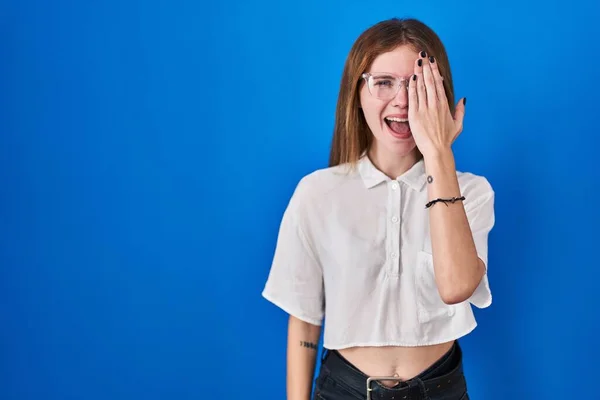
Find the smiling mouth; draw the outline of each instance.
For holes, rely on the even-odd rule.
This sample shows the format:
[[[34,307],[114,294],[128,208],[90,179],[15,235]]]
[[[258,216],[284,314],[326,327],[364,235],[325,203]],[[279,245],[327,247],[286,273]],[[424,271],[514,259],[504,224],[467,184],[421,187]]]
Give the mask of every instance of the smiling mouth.
[[[385,117],[384,119],[387,125],[392,132],[399,136],[404,137],[410,136],[410,127],[407,118],[391,117]]]

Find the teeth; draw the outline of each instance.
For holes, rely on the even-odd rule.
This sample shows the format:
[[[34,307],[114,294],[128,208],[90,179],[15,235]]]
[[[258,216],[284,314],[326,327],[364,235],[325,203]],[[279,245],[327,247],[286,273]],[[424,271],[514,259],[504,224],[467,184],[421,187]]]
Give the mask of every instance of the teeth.
[[[408,122],[408,119],[395,117],[387,117],[384,119],[390,120],[388,121],[403,122]]]

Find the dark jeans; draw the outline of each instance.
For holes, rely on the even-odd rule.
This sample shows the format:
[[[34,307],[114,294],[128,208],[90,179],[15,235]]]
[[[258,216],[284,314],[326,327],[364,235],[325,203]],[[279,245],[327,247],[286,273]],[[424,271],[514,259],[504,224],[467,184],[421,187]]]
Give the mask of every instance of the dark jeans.
[[[426,370],[410,380],[402,382],[394,388],[388,388],[376,382],[371,382],[371,400],[468,400],[467,387],[462,364],[462,352],[457,340],[449,351]],[[324,350],[319,374],[316,380],[316,385],[313,400],[367,400],[367,381],[368,377],[351,364],[336,351]]]

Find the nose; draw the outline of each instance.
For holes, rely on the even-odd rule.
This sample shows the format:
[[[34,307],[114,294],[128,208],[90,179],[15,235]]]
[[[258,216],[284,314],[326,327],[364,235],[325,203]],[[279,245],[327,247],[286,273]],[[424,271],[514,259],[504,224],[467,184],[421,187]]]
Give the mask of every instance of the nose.
[[[401,82],[400,87],[397,93],[396,94],[392,99],[391,104],[392,106],[396,106],[402,108],[407,108],[408,106],[408,89],[407,91],[408,82]]]

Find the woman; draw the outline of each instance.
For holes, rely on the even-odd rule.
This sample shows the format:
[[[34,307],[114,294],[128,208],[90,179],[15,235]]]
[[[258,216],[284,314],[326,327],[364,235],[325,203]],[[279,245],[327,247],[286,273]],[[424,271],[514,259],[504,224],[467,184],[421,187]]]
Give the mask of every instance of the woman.
[[[313,399],[341,400],[346,399],[469,399],[462,367],[462,352],[457,340],[476,328],[472,305],[482,308],[492,304],[487,275],[487,238],[494,224],[494,192],[485,177],[456,170],[451,145],[462,130],[466,99],[462,97],[455,106],[452,79],[445,49],[435,32],[415,19],[393,19],[373,25],[356,40],[347,59],[341,83],[329,167],[308,174],[299,183],[283,216],[274,258],[263,296],[289,313],[287,361],[287,399],[309,400],[321,327],[324,323],[324,351]]]

